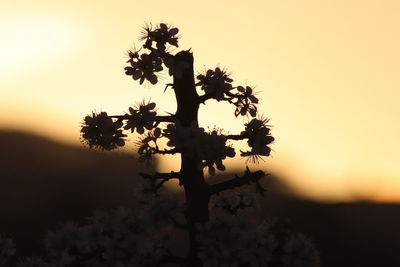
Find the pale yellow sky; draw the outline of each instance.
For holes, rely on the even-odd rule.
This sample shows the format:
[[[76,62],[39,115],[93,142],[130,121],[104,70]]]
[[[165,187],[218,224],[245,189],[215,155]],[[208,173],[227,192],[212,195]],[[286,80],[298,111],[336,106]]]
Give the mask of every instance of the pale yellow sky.
[[[143,22],[168,22],[180,28],[180,49],[192,48],[195,58],[195,68],[199,71],[217,66],[229,68],[236,83],[256,86],[262,101],[259,109],[270,119],[276,139],[273,156],[260,166],[279,173],[304,195],[328,201],[349,200],[359,197],[382,201],[400,201],[400,126],[399,122],[400,108],[400,28],[400,1],[343,0],[321,1],[316,0],[290,1],[153,1],[149,4],[145,1],[56,1],[52,0],[18,1],[1,0],[0,6],[0,127],[21,128],[77,144],[79,140],[79,126],[83,116],[94,110],[117,114],[124,113],[131,104],[150,97],[157,102],[160,111],[175,112],[174,98],[171,92],[162,95],[163,86],[143,87],[124,75],[125,51],[137,43]],[[212,104],[201,109],[200,119],[203,126],[220,126],[232,133],[241,132],[243,120],[233,118],[233,107]],[[163,161],[162,168],[173,163]],[[166,74],[163,82],[170,82]],[[234,160],[229,166],[236,166]]]

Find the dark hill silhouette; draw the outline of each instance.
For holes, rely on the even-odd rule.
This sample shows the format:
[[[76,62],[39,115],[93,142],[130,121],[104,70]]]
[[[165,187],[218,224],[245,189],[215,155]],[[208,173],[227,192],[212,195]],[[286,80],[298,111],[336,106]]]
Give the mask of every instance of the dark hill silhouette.
[[[15,238],[19,251],[26,253],[40,246],[44,233],[67,220],[77,220],[89,216],[95,208],[103,209],[121,206],[132,206],[132,196],[137,178],[137,172],[143,170],[143,166],[131,155],[126,153],[104,153],[59,143],[40,137],[20,132],[0,131],[0,145],[1,149],[0,158],[0,213],[2,217],[0,221],[0,232],[11,233]]]
[[[97,152],[78,147],[58,143],[41,137],[19,132],[0,131],[0,199],[0,232],[12,235],[17,243],[19,251],[26,255],[41,252],[41,241],[47,230],[53,230],[61,223],[68,220],[81,220],[90,215],[95,208],[110,208],[120,206],[134,206],[132,195],[138,177],[137,172],[146,169],[137,162],[132,154],[123,153]],[[266,186],[269,190],[261,204],[261,216],[274,216],[290,220],[295,228],[308,234],[314,241],[321,253],[323,267],[366,267],[370,266],[389,267],[400,266],[400,204],[355,203],[323,204],[297,198],[291,193],[290,189],[276,178],[269,176],[266,180]],[[232,176],[228,174],[224,177]]]

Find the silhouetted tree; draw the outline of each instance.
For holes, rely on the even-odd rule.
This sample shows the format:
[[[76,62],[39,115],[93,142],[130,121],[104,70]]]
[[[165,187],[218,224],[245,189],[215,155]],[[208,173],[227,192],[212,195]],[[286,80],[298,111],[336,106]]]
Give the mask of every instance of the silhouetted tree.
[[[254,162],[270,155],[271,150],[269,146],[273,141],[267,119],[257,116],[258,99],[250,86],[235,86],[227,71],[218,67],[195,76],[193,69],[193,55],[188,49],[172,55],[170,46],[178,47],[178,29],[162,23],[155,27],[145,26],[141,39],[144,43],[140,49],[128,51],[129,58],[125,73],[141,83],[155,84],[159,82],[159,73],[166,68],[173,81],[165,86],[172,88],[176,96],[177,108],[176,113],[157,114],[155,103],[142,101],[123,115],[109,115],[105,112],[95,113],[85,117],[81,131],[83,139],[90,147],[112,150],[125,144],[125,131],[136,132],[141,135],[138,144],[139,161],[149,162],[155,154],[166,155],[181,154],[181,170],[165,173],[141,174],[145,181],[142,188],[145,194],[153,194],[155,199],[147,201],[145,196],[141,201],[148,203],[148,208],[139,215],[123,208],[107,213],[96,214],[86,226],[67,224],[59,231],[49,234],[47,244],[53,259],[58,259],[58,266],[159,266],[167,264],[188,266],[317,266],[318,258],[313,247],[302,234],[292,233],[275,220],[257,224],[248,215],[255,203],[254,194],[236,190],[245,185],[254,185],[255,190],[262,195],[265,191],[259,180],[266,175],[263,171],[252,171],[247,167],[242,175],[218,183],[210,184],[205,180],[203,169],[207,168],[209,175],[215,175],[215,169],[225,171],[223,160],[236,154],[229,141],[247,140],[248,150],[240,151],[240,155]],[[250,118],[241,133],[228,135],[218,128],[206,130],[200,127],[198,121],[199,106],[210,100],[225,101],[235,106],[234,115]],[[168,247],[168,230],[171,225],[187,232],[190,239],[186,255],[175,255]],[[162,185],[172,179],[177,179],[185,191],[185,202],[183,206],[173,198],[159,193]],[[158,141],[163,138],[168,142],[163,148]],[[19,264],[27,264],[28,260],[32,261],[40,259],[29,259]]]

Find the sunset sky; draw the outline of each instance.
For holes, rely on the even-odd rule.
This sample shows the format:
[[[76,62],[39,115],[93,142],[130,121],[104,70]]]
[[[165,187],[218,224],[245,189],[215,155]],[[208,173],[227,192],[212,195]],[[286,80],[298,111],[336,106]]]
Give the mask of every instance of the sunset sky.
[[[228,1],[108,1],[2,0],[0,6],[0,128],[22,129],[78,145],[81,119],[92,111],[107,111],[110,115],[123,114],[132,105],[145,98],[156,101],[160,112],[174,112],[176,107],[171,89],[163,94],[164,84],[172,80],[166,73],[158,86],[142,86],[124,74],[127,48],[140,47],[138,37],[145,22],[156,24],[165,22],[180,28],[180,49],[192,49],[195,59],[195,71],[203,71],[208,68],[225,67],[231,72],[236,85],[254,85],[262,101],[259,108],[273,126],[272,133],[276,139],[272,156],[258,166],[250,166],[253,170],[259,167],[278,174],[303,195],[321,201],[342,201],[364,199],[375,201],[400,201],[400,26],[400,1],[345,0],[302,0],[272,1],[268,0]],[[240,133],[246,120],[233,117],[234,107],[214,102],[200,108],[200,124],[205,127],[217,125],[232,133]],[[163,160],[160,167],[166,169],[178,167],[176,162]],[[232,168],[239,163],[244,165],[244,160],[236,159],[227,165]]]

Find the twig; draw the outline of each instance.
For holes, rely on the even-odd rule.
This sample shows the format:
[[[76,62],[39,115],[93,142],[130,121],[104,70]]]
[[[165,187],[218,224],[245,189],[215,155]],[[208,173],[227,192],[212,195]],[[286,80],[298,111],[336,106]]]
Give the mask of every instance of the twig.
[[[266,174],[262,171],[260,170],[255,172],[251,172],[247,166],[246,170],[243,176],[239,176],[235,175],[235,178],[210,186],[210,195],[214,194],[218,194],[223,191],[237,187],[244,186],[242,185],[253,183],[257,186],[256,187],[257,192],[263,195],[266,190],[260,185],[259,180],[265,176]]]

